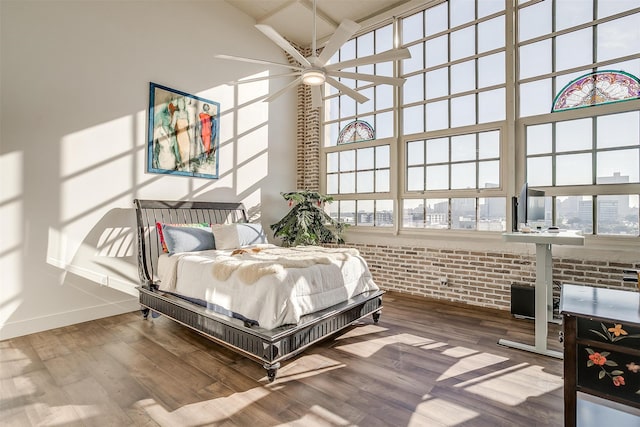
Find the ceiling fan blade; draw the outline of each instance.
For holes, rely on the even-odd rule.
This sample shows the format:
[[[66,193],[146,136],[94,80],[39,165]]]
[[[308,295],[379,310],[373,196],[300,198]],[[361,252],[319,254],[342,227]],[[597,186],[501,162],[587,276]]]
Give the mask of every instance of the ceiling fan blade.
[[[300,75],[300,72],[291,72],[293,73],[288,73],[268,75],[267,76],[245,79],[244,79],[233,81],[228,83],[229,85],[238,84],[248,83],[260,81],[268,80],[276,78],[287,77],[292,76],[296,76]]]
[[[304,70],[304,68],[287,64],[283,64],[275,62],[257,59],[242,57],[233,56],[231,55],[218,54],[214,57],[221,59],[232,60],[252,63],[282,67],[295,70],[302,71]]]
[[[343,20],[329,40],[320,54],[317,59],[317,66],[324,66],[331,58],[342,46],[346,42],[360,29],[360,25],[350,20]]]
[[[333,78],[329,76],[326,77],[326,82],[333,86],[339,90],[344,94],[349,96],[354,99],[359,103],[363,103],[369,100],[369,98],[363,95],[341,83]]]
[[[319,85],[317,86],[311,86],[312,104],[312,108],[318,108],[322,106],[322,98],[321,87],[323,87]]]
[[[283,94],[288,90],[296,86],[301,82],[302,78],[301,76],[291,82],[281,89],[274,93],[266,97],[263,101],[266,102],[270,102],[274,100]]]
[[[292,45],[270,26],[262,24],[258,24],[254,26],[259,30],[280,47],[288,53],[297,61],[304,66],[310,67],[311,63],[296,49]]]
[[[404,47],[399,49],[392,49],[381,53],[340,62],[328,65],[324,68],[328,71],[331,71],[363,65],[367,65],[377,63],[401,59],[406,59],[411,57],[410,51]]]
[[[404,84],[406,79],[402,78],[397,78],[385,76],[381,76],[365,74],[348,72],[340,71],[332,71],[327,73],[327,75],[352,79],[357,80],[362,80],[372,82],[376,84],[381,84],[400,85]]]

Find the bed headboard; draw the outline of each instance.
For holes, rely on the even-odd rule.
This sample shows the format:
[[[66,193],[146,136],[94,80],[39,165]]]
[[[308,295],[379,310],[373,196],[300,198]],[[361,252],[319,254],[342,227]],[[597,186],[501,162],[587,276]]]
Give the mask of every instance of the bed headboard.
[[[156,230],[156,222],[177,224],[200,223],[205,222],[213,224],[223,224],[241,222],[247,222],[248,218],[243,203],[227,202],[178,201],[141,200],[135,198],[134,203],[136,211],[138,250],[138,270],[140,279],[143,286],[148,287],[157,279],[157,258],[162,252],[160,240]]]

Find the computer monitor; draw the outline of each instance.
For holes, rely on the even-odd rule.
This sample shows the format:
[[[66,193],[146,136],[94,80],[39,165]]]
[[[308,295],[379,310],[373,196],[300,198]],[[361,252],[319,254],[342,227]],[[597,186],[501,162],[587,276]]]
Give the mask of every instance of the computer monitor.
[[[522,186],[518,197],[513,199],[513,213],[514,217],[513,226],[513,231],[519,231],[520,225],[522,224],[529,225],[535,222],[543,222],[545,219],[545,208],[544,191],[529,188],[527,181]]]

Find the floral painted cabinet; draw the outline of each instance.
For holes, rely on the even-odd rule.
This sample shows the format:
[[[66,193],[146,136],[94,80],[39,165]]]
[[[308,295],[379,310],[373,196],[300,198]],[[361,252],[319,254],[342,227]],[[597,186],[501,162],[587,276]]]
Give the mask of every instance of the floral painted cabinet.
[[[564,343],[564,368],[565,426],[576,426],[576,392],[578,391],[634,407],[640,408],[640,292],[614,290],[574,285],[563,285],[560,310],[563,315]]]

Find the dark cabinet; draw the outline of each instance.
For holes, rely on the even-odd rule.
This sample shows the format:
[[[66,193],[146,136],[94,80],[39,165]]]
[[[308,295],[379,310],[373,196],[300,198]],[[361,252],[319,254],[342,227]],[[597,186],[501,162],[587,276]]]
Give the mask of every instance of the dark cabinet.
[[[576,425],[576,408],[578,391],[640,409],[640,292],[624,291],[573,285],[563,285],[562,290],[560,311],[563,316],[564,346],[564,374],[565,426],[571,427]]]

